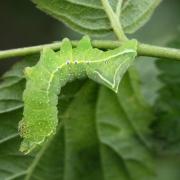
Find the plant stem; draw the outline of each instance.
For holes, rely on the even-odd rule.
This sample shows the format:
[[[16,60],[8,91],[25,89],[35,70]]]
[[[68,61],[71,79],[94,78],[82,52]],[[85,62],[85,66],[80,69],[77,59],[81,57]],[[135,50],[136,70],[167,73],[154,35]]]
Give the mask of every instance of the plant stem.
[[[124,41],[128,40],[126,36],[123,31],[123,28],[122,27],[119,19],[120,19],[118,15],[117,17],[117,14],[113,12],[113,11],[110,5],[108,0],[101,0],[101,2],[107,15],[109,19],[114,32],[116,35],[118,39],[118,40],[123,41]],[[117,7],[121,9],[122,3],[122,1],[120,0],[119,2],[121,3],[117,5],[119,6],[120,7]]]
[[[177,60],[180,60],[180,50],[178,49],[161,47],[152,45],[138,43],[138,56],[144,56],[161,58],[165,58]],[[55,50],[56,50],[60,49],[61,43],[62,42],[56,42],[54,43],[48,44],[35,46],[22,48],[8,50],[0,51],[0,59],[4,59],[7,58],[24,56],[36,53],[38,53],[44,48],[51,48]],[[118,47],[122,44],[121,43],[117,41],[101,40],[93,40],[92,43],[93,47],[101,49],[113,49]],[[78,43],[78,41],[71,41],[73,46],[75,47]]]
[[[123,2],[123,0],[119,0],[117,4],[116,10],[116,14],[119,18],[121,14],[121,9]]]
[[[147,44],[140,44],[139,42],[138,49],[138,55],[141,56],[155,57],[160,58],[165,58],[169,59],[180,60],[180,49],[171,48],[163,47],[156,46]]]

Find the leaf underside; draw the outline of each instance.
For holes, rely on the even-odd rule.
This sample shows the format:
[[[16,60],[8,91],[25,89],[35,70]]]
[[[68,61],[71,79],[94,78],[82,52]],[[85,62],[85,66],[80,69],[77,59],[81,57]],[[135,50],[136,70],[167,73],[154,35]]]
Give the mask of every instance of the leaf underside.
[[[53,3],[49,0],[31,0],[36,4],[38,8],[47,13],[53,17],[63,22],[73,29],[81,33],[86,34],[100,36],[105,34],[112,33],[112,28],[110,24],[109,20],[104,10],[100,0],[53,0]],[[132,33],[139,29],[142,26],[149,20],[155,9],[159,4],[162,0],[128,0],[124,2],[121,12],[121,16],[118,15],[119,10],[118,7],[119,0],[111,0],[109,2],[114,12],[121,22],[123,28],[126,33]]]

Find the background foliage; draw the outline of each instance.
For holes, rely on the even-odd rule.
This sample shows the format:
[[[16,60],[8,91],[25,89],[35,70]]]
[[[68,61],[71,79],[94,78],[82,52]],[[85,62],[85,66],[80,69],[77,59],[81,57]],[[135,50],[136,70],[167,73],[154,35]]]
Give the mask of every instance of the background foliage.
[[[24,67],[31,66],[36,63],[38,59],[38,55],[28,57],[13,66],[10,71],[6,72],[2,77],[2,81],[0,85],[0,179],[4,180],[17,179],[15,180],[26,179],[55,179],[73,180],[78,179],[88,180],[91,179],[110,179],[114,180],[118,179],[131,180],[151,179],[156,180],[179,180],[180,176],[179,137],[179,124],[180,116],[179,111],[180,107],[179,100],[179,72],[180,66],[178,62],[166,60],[162,61],[147,60],[147,58],[140,58],[136,64],[137,70],[131,69],[126,75],[122,81],[118,95],[116,95],[107,89],[87,80],[75,82],[64,88],[59,99],[59,114],[60,123],[57,134],[41,148],[32,154],[25,156],[18,151],[20,140],[17,129],[17,125],[22,116],[22,93],[25,86],[25,82],[23,72]],[[0,17],[3,25],[0,31],[1,49],[6,49],[18,46],[30,45],[48,42],[64,37],[79,38],[80,35],[73,32],[60,23],[37,10],[31,2],[25,1],[15,2],[11,0],[1,2]],[[148,24],[140,30],[133,36],[144,42],[154,43],[163,45],[170,40],[171,42],[169,46],[179,47],[180,37],[178,33],[179,22],[177,17],[180,17],[179,9],[180,5],[180,1],[166,1],[164,0]],[[1,62],[1,71],[4,72],[9,63]],[[13,32],[8,30],[13,28]],[[114,38],[110,34],[108,37]],[[141,95],[142,90],[144,97]],[[175,43],[172,39],[176,39]]]

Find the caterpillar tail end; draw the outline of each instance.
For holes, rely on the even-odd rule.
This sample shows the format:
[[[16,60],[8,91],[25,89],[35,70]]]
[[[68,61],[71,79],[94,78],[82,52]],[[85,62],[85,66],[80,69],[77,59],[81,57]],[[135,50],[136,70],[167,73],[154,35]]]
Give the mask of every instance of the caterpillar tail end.
[[[25,154],[25,155],[30,153],[36,146],[36,144],[32,143],[31,144],[28,140],[24,139],[21,144],[20,147],[19,151]]]

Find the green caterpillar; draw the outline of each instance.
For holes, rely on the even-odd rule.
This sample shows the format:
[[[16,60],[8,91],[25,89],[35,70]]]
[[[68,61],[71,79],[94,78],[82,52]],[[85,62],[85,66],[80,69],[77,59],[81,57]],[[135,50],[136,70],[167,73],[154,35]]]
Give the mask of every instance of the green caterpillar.
[[[24,107],[23,120],[19,124],[19,128],[20,134],[23,139],[19,150],[27,154],[38,145],[44,142],[47,137],[55,133],[58,122],[57,112],[58,95],[62,87],[67,83],[75,79],[80,78],[87,77],[95,81],[108,87],[118,93],[118,88],[121,78],[128,68],[133,62],[134,59],[137,54],[137,40],[129,40],[120,47],[113,50],[103,51],[92,47],[89,37],[86,36],[81,39],[76,48],[72,48],[71,42],[67,39],[64,39],[61,46],[61,50],[58,53],[48,48],[44,48],[41,54],[39,62],[32,68],[27,67],[25,70],[25,74],[27,81],[26,88],[23,94]]]

